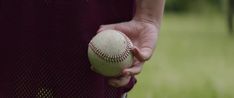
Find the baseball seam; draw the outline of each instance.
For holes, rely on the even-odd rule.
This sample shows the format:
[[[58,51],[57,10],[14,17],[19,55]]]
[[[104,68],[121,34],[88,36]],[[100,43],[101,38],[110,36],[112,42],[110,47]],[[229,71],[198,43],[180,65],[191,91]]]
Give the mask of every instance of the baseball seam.
[[[124,35],[125,40],[127,41],[127,45],[125,49],[122,53],[115,55],[110,55],[105,53],[99,49],[94,45],[92,41],[90,41],[89,46],[94,53],[102,59],[106,61],[107,62],[114,63],[118,63],[124,61],[130,54],[130,49],[131,49],[133,45],[128,37],[124,34],[120,33],[123,37]]]

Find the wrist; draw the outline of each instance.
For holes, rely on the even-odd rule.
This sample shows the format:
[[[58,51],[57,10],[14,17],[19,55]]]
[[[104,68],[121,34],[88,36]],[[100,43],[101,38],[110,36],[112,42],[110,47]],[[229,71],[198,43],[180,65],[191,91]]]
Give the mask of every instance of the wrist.
[[[149,16],[145,15],[135,15],[133,18],[133,20],[141,22],[146,23],[152,24],[156,26],[156,25],[158,22],[153,18]]]
[[[165,0],[136,0],[136,10],[135,15],[133,19],[139,21],[149,23],[155,25],[158,29],[160,26],[161,21],[163,14],[164,6]]]
[[[159,23],[156,19],[152,18],[148,17],[150,16],[144,15],[135,15],[132,20],[137,22],[149,25],[153,26],[158,29],[160,28],[160,21]]]
[[[158,19],[157,15],[153,15],[155,14],[151,12],[151,14],[149,10],[145,9],[146,10],[142,9],[138,9],[136,12],[135,17],[134,15],[133,20],[145,23],[152,24],[153,25],[157,28],[161,27],[160,26],[161,21],[159,20]]]

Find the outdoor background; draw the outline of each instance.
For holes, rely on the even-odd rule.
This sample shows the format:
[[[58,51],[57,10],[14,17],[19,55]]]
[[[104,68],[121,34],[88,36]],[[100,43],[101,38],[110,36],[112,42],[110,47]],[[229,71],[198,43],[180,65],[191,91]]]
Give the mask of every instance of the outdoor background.
[[[156,50],[151,60],[146,63],[141,74],[137,76],[138,82],[133,90],[129,94],[128,98],[234,98],[234,32],[232,35],[228,30],[228,22],[227,18],[228,6],[228,1],[222,0],[167,0],[163,22]]]

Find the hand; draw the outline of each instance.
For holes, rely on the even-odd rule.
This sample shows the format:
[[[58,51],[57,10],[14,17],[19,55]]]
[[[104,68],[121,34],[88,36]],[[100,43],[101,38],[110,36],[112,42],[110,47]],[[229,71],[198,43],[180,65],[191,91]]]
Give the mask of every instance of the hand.
[[[157,36],[158,38],[159,27],[156,26],[153,22],[141,20],[133,19],[132,21],[114,24],[106,25],[102,25],[98,31],[99,32],[103,31],[104,30],[111,29],[120,31],[126,34],[131,40],[134,46],[133,47],[131,50],[135,58],[133,64],[131,68],[124,69],[121,76],[117,78],[113,78],[109,79],[109,84],[114,87],[120,87],[124,86],[128,84],[132,76],[134,76],[140,73],[142,69],[142,65],[143,65],[145,61],[149,60],[152,55],[155,48],[156,42]]]

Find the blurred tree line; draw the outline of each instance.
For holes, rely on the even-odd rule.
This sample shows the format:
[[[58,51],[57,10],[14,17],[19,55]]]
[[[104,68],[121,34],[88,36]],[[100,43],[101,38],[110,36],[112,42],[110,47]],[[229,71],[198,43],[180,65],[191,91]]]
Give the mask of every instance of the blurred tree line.
[[[194,11],[198,11],[200,12],[206,10],[204,9],[209,9],[222,10],[222,5],[224,0],[166,0],[166,4],[165,11],[168,12],[183,12]]]
[[[224,16],[225,14],[227,26],[230,33],[231,34],[233,33],[234,35],[234,22],[233,24],[234,18],[233,19],[234,13],[234,0],[166,0],[165,11],[166,12],[182,13],[187,12],[192,12],[210,14],[213,12],[221,12]]]

